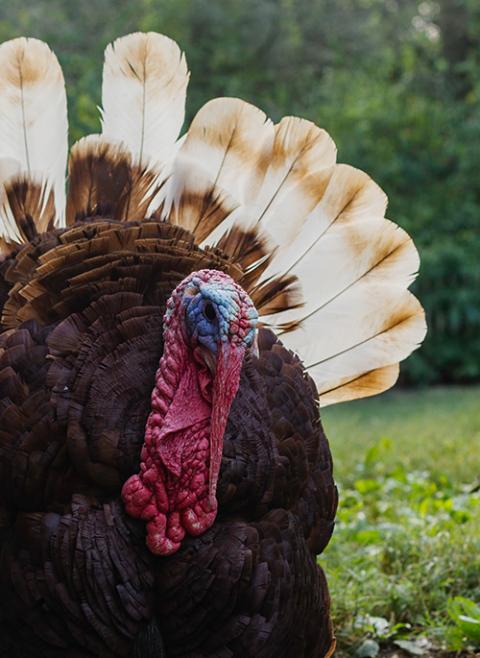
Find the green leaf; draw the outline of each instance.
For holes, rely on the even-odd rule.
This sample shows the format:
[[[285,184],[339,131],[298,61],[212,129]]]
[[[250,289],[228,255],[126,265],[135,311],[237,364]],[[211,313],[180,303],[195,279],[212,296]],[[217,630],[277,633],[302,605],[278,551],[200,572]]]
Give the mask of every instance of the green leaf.
[[[469,641],[475,642],[480,648],[480,607],[473,601],[464,597],[456,597],[448,601],[448,612],[456,625]]]
[[[365,639],[355,652],[355,655],[359,658],[375,658],[379,654],[380,648],[379,644],[375,640],[369,639]]]
[[[414,655],[420,656],[425,655],[426,651],[426,647],[422,646],[422,642],[415,640],[395,640],[394,644],[408,653]]]

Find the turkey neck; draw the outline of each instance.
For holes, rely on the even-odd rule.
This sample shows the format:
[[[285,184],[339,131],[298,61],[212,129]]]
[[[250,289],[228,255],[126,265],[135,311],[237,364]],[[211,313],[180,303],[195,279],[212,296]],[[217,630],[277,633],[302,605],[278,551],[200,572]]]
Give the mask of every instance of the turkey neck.
[[[151,398],[151,413],[149,418],[156,413],[160,416],[157,420],[164,419],[172,402],[179,385],[184,372],[190,359],[188,353],[183,332],[178,322],[170,324],[168,331],[165,336],[164,351],[159,363],[155,378],[155,383]]]

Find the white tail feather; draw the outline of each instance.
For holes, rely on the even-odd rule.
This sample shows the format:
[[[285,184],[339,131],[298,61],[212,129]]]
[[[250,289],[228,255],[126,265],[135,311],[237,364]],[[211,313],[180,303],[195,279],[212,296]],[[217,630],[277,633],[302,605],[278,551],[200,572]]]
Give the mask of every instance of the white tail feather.
[[[322,407],[337,403],[370,396],[375,395],[387,390],[393,386],[397,380],[399,375],[399,364],[398,363],[373,370],[359,376],[347,377],[331,383],[328,387],[324,387],[321,392],[321,403]]]
[[[63,225],[65,200],[65,174],[68,145],[68,126],[65,89],[62,71],[56,57],[46,44],[36,39],[19,38],[3,43],[0,48],[0,157],[7,167],[0,166],[1,183],[5,182],[12,173],[21,173],[54,189],[57,223]]]
[[[312,186],[315,190],[318,202],[306,218],[301,231],[297,233],[295,240],[277,252],[275,259],[265,276],[280,272],[297,272],[299,263],[304,263],[305,259],[311,261],[316,246],[326,233],[348,224],[346,231],[347,240],[354,221],[356,228],[362,221],[374,218],[383,219],[387,204],[387,198],[383,191],[364,173],[347,165],[340,164],[323,171],[323,181],[317,173],[312,176]],[[319,277],[314,275],[313,281]]]
[[[21,237],[17,226],[14,220],[12,222],[11,214],[6,195],[4,184],[10,179],[19,174],[21,170],[21,166],[19,161],[12,158],[6,157],[0,159],[0,245],[2,242],[2,237],[8,241],[17,242],[21,242]]]
[[[189,77],[186,61],[177,44],[166,36],[154,33],[134,33],[116,40],[106,48],[103,75],[102,100],[102,131],[105,138],[123,142],[140,164],[163,164],[169,160],[175,148],[175,143],[184,120],[186,90]]]
[[[252,105],[235,98],[219,98],[206,103],[199,111],[193,120],[180,151],[181,155],[200,165],[215,185],[228,190],[240,203],[245,203],[252,193],[247,184],[254,176],[264,141],[270,142],[273,138],[274,130],[273,125],[262,111]]]
[[[301,354],[308,369],[318,368],[321,375],[316,377],[316,382],[322,385],[336,379],[358,375],[372,369],[382,367],[403,359],[418,345],[416,330],[424,326],[423,313],[416,299],[408,291],[385,284],[367,285],[358,290],[352,289],[336,298],[332,303],[324,307],[317,313],[304,320],[298,330],[282,336],[282,340],[290,348]],[[365,369],[363,363],[360,369],[354,358],[357,353],[370,359]],[[384,345],[386,349],[384,354],[379,348]],[[412,334],[407,333],[406,328],[412,329]],[[398,334],[398,340],[393,338]]]
[[[274,226],[277,244],[281,245],[292,239],[300,230],[304,220],[317,204],[325,186],[332,173],[336,158],[336,147],[327,133],[308,121],[294,117],[286,117],[274,128],[274,138],[272,144],[265,144],[261,157],[261,166],[264,178],[257,176],[261,183],[257,192],[249,203],[255,206],[255,220],[271,233],[271,226]],[[251,179],[252,188],[255,182]]]

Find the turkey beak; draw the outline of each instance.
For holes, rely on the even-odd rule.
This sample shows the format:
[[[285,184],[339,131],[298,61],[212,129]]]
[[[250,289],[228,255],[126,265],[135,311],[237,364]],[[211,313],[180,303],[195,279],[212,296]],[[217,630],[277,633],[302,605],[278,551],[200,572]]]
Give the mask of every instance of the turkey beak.
[[[212,505],[215,501],[216,491],[222,457],[223,439],[231,406],[239,387],[240,377],[245,350],[244,346],[227,343],[221,343],[218,350],[213,390],[210,439],[209,493],[209,498]]]

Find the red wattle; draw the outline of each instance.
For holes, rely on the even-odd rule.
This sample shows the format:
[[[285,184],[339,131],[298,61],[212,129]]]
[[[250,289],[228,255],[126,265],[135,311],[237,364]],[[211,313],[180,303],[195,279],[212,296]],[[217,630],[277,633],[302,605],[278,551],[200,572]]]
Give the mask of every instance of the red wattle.
[[[198,370],[182,349],[181,362],[183,372],[172,373],[167,353],[162,357],[155,388],[152,394],[152,411],[147,420],[144,445],[141,454],[140,473],[129,478],[123,487],[122,495],[127,513],[133,517],[147,521],[147,545],[152,552],[158,555],[167,555],[177,551],[186,533],[193,535],[201,534],[213,524],[217,511],[217,502],[209,497],[210,431],[211,403],[207,402],[200,389]]]

